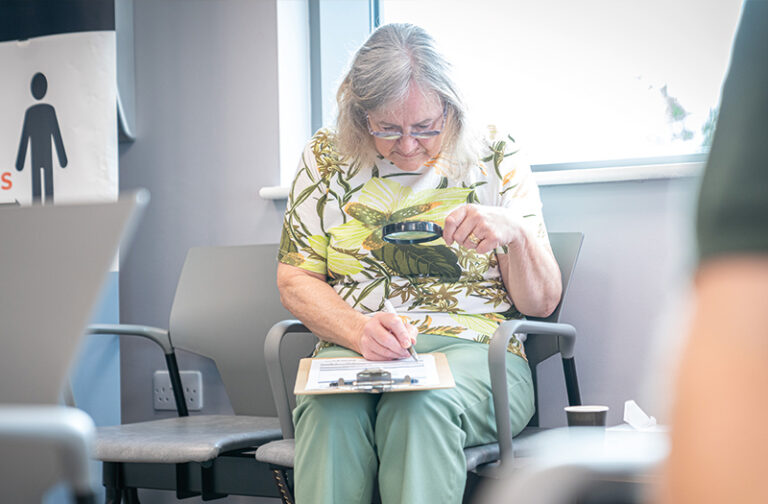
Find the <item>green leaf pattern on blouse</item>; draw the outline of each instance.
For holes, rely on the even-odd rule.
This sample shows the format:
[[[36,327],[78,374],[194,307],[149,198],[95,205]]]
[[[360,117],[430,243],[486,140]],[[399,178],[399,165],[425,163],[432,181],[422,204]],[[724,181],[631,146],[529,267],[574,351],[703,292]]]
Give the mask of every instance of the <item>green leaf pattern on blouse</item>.
[[[503,283],[495,253],[481,254],[454,244],[450,247],[441,239],[417,245],[395,245],[382,240],[382,228],[389,223],[417,220],[434,222],[442,226],[447,215],[461,204],[470,203],[505,206],[514,210],[542,241],[548,243],[538,191],[529,167],[520,160],[513,137],[487,142],[486,152],[461,183],[451,183],[440,168],[448,161],[440,157],[431,160],[416,172],[404,172],[382,157],[371,167],[346,160],[336,149],[333,131],[324,128],[316,133],[305,149],[288,198],[278,257],[280,262],[325,275],[327,281],[350,306],[364,314],[382,310],[384,298],[390,299],[404,319],[417,327],[419,333],[457,337],[488,343],[498,324],[509,319],[523,317],[512,305]],[[510,343],[509,350],[524,357],[522,344],[515,336]]]

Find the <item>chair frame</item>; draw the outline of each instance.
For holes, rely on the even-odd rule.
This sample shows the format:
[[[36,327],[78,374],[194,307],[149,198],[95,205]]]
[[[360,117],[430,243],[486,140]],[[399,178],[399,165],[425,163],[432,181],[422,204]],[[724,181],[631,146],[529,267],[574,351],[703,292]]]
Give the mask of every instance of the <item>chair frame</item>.
[[[184,395],[176,350],[184,350],[214,358],[225,385],[233,386],[226,379],[237,380],[239,371],[247,367],[249,371],[260,358],[261,345],[254,336],[260,333],[259,324],[266,328],[273,322],[285,317],[288,311],[278,311],[277,288],[273,287],[274,295],[256,286],[273,280],[276,267],[277,245],[257,245],[216,247],[193,247],[187,255],[178,282],[170,315],[169,330],[146,326],[122,324],[89,326],[90,334],[105,334],[145,338],[159,346],[164,355],[179,418],[190,418],[189,422],[178,422],[182,431],[184,426],[206,424],[207,418],[195,423],[197,415],[191,415]],[[97,456],[100,439],[115,439],[114,443],[103,445],[113,453],[104,457],[103,483],[107,490],[107,502],[111,504],[124,501],[130,504],[138,502],[137,488],[175,490],[177,499],[200,495],[204,501],[233,495],[279,497],[267,465],[256,460],[253,453],[260,444],[279,438],[276,419],[271,411],[265,414],[257,398],[263,394],[230,387],[227,392],[239,422],[220,439],[212,440],[216,444],[215,455],[208,460],[188,459],[186,455],[168,457],[170,461],[148,459],[132,461],[117,454],[120,449],[120,430],[114,430],[118,438],[101,438],[97,429]],[[221,333],[230,333],[237,343],[225,347],[209,336]],[[171,422],[170,435],[176,435],[170,418],[156,422]],[[248,430],[251,423],[264,426]],[[263,397],[268,397],[269,391],[264,386]],[[228,425],[224,418],[221,425]]]
[[[255,460],[251,453],[255,448],[249,448],[223,453],[213,460],[201,463],[195,462],[173,463],[102,462],[103,468],[102,481],[106,491],[106,504],[120,504],[124,499],[127,504],[139,504],[137,488],[149,488],[161,490],[175,490],[177,499],[199,496],[205,501],[223,498],[231,494],[262,497],[281,497],[277,491],[264,491],[268,486],[264,483],[271,479],[269,467]],[[155,343],[163,350],[176,404],[176,409],[178,417],[188,417],[189,413],[182,387],[179,367],[169,331],[149,326],[122,324],[95,324],[88,327],[89,334],[102,334],[143,337]],[[249,474],[250,478],[233,478],[232,474]]]
[[[482,451],[476,464],[468,465],[468,479],[464,497],[466,502],[480,478],[498,478],[514,460],[513,441],[510,422],[506,375],[506,363],[507,347],[514,334],[526,334],[525,347],[534,386],[535,412],[526,429],[530,433],[539,430],[537,371],[537,365],[557,353],[561,355],[568,402],[570,406],[582,404],[574,356],[576,331],[572,325],[557,322],[583,239],[583,233],[551,233],[549,239],[566,241],[571,255],[560,262],[563,290],[560,303],[549,317],[505,321],[499,326],[491,339],[488,360],[497,429],[498,443],[479,447],[468,447],[465,451],[475,448]],[[265,339],[265,362],[284,440],[291,440],[295,437],[290,402],[292,391],[288,390],[282,366],[281,344],[287,334],[312,332],[299,320],[285,320],[273,325]],[[287,467],[270,463],[270,468],[284,503],[293,503],[291,482]],[[553,247],[556,256],[559,251]]]

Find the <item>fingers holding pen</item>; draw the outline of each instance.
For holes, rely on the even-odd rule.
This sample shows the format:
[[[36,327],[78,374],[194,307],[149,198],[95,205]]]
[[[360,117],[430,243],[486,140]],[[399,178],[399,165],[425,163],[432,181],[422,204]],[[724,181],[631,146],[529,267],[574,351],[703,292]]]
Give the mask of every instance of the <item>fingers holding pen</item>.
[[[373,360],[391,360],[404,358],[409,355],[406,349],[410,344],[410,336],[401,319],[395,315],[387,313],[376,313],[371,316],[364,326],[359,344],[361,356]],[[403,346],[403,341],[408,341],[407,346]]]
[[[415,344],[418,334],[417,328],[411,324],[404,322],[398,315],[382,312],[371,315],[365,325],[359,340],[358,351],[364,357],[370,360],[393,360],[406,358],[410,355],[407,349]]]
[[[392,350],[384,346],[375,339],[371,339],[365,344],[361,354],[365,359],[374,361],[385,360],[394,360],[402,358],[393,352]]]
[[[389,313],[382,313],[380,318],[383,326],[392,333],[397,340],[401,348],[407,348],[411,346],[415,340],[413,333],[416,329],[411,324],[407,324],[397,315]]]

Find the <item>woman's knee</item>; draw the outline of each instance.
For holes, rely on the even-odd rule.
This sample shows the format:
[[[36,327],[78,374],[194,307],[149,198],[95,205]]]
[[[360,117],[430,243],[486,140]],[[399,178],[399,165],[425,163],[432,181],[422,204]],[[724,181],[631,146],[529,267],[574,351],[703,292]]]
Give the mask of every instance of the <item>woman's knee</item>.
[[[299,398],[293,414],[294,423],[298,432],[304,424],[312,426],[313,430],[318,428],[337,429],[348,429],[354,426],[366,430],[373,429],[374,408],[359,397],[352,395],[324,395],[322,396],[304,396]]]
[[[431,390],[429,391],[385,394],[379,403],[376,419],[376,429],[388,429],[392,426],[408,427],[412,429],[430,431],[457,428],[462,408],[460,403],[451,393],[444,390]]]

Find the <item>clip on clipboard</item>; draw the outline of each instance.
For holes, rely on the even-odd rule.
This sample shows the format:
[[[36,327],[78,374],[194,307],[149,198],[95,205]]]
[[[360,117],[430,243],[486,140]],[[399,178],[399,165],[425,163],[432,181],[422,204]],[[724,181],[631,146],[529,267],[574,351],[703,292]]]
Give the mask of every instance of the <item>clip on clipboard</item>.
[[[418,379],[412,379],[410,375],[406,375],[402,378],[393,378],[390,372],[380,368],[367,368],[357,373],[355,380],[351,381],[340,378],[335,382],[331,382],[328,387],[332,388],[337,387],[341,389],[345,387],[350,388],[358,392],[363,392],[378,393],[390,391],[395,387],[406,387],[418,383]]]
[[[409,359],[398,361],[369,361],[362,358],[309,358],[301,359],[294,391],[295,395],[333,394],[344,393],[375,393],[452,388],[455,384],[444,353],[419,354],[419,363],[413,365]]]

